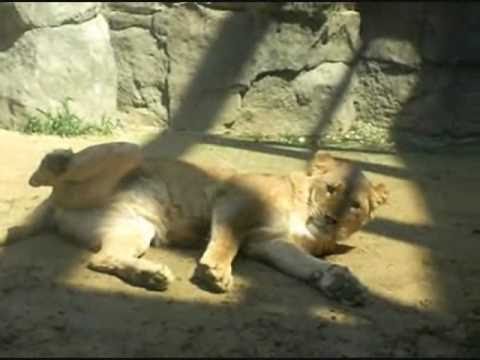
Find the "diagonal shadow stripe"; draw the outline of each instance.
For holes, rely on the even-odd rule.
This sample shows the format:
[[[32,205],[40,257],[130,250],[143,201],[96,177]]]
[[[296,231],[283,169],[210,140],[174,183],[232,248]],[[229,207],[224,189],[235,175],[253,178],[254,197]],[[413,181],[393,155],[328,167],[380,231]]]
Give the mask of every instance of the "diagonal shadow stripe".
[[[218,37],[210,46],[196,72],[195,77],[191,80],[179,107],[177,111],[172,114],[170,126],[174,130],[180,130],[186,127],[194,127],[196,131],[203,131],[209,129],[212,125],[223,104],[225,104],[228,95],[227,91],[218,92],[218,96],[213,104],[203,111],[200,118],[192,118],[198,103],[198,99],[205,91],[204,87],[209,81],[209,77],[215,74],[222,58],[218,55],[226,49],[233,52],[227,55],[231,64],[229,78],[233,81],[238,80],[255,51],[267,32],[271,23],[270,17],[251,11],[246,23],[244,12],[235,12],[227,18],[218,32]],[[160,133],[158,137],[145,145],[146,149],[152,148],[161,149],[164,142],[163,137]],[[186,146],[178,146],[172,156],[178,157],[186,150]],[[239,33],[239,22],[248,24],[243,33]]]

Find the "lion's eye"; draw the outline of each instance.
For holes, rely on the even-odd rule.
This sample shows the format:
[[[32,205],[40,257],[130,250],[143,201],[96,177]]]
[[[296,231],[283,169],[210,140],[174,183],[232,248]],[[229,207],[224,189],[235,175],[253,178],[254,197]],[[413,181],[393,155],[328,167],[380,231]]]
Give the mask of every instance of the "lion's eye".
[[[354,209],[359,209],[360,207],[360,203],[358,201],[354,201],[351,203],[351,207]]]
[[[336,190],[335,186],[328,184],[327,185],[327,191],[330,195],[331,194],[335,193]]]

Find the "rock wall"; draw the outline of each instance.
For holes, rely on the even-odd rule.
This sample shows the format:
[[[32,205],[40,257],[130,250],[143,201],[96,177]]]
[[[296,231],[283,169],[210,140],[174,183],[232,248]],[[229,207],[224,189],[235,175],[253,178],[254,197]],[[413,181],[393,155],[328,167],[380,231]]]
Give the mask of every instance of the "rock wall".
[[[480,135],[480,74],[478,65],[480,56],[480,4],[469,2],[455,4],[426,2],[284,3],[205,2],[201,3],[114,2],[110,3],[1,3],[0,10],[0,102],[2,124],[18,122],[25,110],[55,106],[66,94],[74,99],[77,111],[91,119],[118,109],[128,121],[138,121],[174,129],[276,139],[288,139],[302,137],[366,143],[382,143],[395,141],[399,134],[413,135],[462,137]]]
[[[25,115],[39,109],[50,111],[56,110],[66,98],[73,98],[70,104],[71,110],[89,122],[101,121],[102,116],[113,113],[116,109],[117,87],[117,71],[107,22],[100,12],[101,6],[97,3],[1,3],[0,9],[0,124],[6,127],[25,122]]]

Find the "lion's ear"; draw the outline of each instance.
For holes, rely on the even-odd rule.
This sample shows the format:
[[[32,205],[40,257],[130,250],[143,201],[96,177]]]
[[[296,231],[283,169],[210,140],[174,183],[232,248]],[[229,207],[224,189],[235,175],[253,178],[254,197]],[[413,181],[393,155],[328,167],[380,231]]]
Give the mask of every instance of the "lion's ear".
[[[314,172],[318,174],[324,174],[330,171],[335,165],[335,158],[329,154],[321,151],[317,151],[312,158],[309,163],[307,170],[307,175],[312,175]]]
[[[372,186],[369,198],[370,210],[370,217],[372,218],[374,215],[374,211],[380,206],[386,203],[388,199],[389,195],[389,193],[387,187],[382,183],[377,184]]]

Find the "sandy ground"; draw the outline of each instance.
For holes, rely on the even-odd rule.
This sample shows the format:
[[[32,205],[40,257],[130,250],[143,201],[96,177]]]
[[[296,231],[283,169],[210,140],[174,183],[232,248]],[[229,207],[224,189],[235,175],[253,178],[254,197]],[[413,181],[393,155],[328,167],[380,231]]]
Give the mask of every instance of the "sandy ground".
[[[236,277],[235,289],[229,294],[212,294],[195,287],[189,279],[200,252],[152,249],[145,257],[164,262],[176,271],[178,279],[166,292],[153,292],[130,286],[114,277],[93,272],[84,267],[90,254],[53,235],[37,236],[7,247],[0,247],[0,357],[77,356],[354,356],[480,356],[480,229],[479,204],[480,162],[476,153],[443,155],[413,154],[399,156],[354,152],[332,152],[338,156],[358,161],[372,180],[385,182],[391,191],[390,201],[378,212],[378,218],[348,241],[352,251],[329,257],[330,261],[349,266],[369,290],[369,303],[361,308],[350,308],[328,300],[315,290],[264,265],[241,257],[236,260],[234,270]],[[48,190],[30,188],[26,180],[47,151],[60,147],[82,148],[86,145],[110,140],[114,138],[84,138],[68,139],[46,136],[30,136],[0,130],[0,199],[1,231],[5,230],[48,194]],[[307,154],[297,151],[268,148],[261,150],[197,143],[189,137],[167,136],[149,147],[152,152],[227,164],[243,169],[256,171],[283,172],[301,167]],[[148,140],[148,134],[131,134],[115,136],[115,139],[141,142]]]

